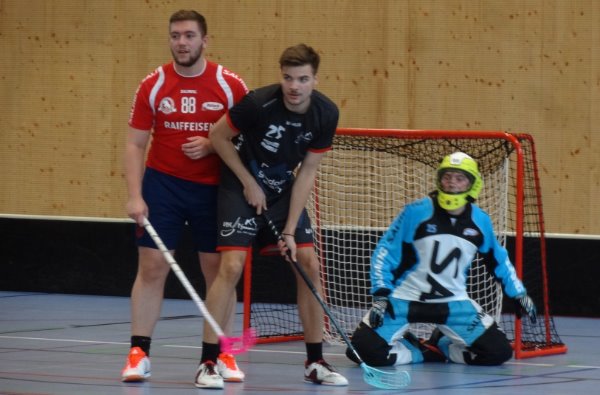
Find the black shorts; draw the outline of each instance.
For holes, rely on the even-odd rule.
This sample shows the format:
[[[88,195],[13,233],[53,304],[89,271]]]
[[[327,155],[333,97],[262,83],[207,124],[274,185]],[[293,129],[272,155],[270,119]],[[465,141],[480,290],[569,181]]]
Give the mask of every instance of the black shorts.
[[[243,187],[236,175],[225,166],[222,171],[218,197],[218,233],[217,250],[244,250],[254,247],[263,253],[276,253],[277,240],[268,226],[264,217],[256,214],[256,208],[249,205],[246,200],[243,193]],[[291,190],[289,189],[281,194],[267,200],[267,214],[269,218],[281,232],[287,220],[290,202]],[[295,233],[295,239],[298,248],[313,246],[313,232],[308,215],[305,208],[299,219]]]

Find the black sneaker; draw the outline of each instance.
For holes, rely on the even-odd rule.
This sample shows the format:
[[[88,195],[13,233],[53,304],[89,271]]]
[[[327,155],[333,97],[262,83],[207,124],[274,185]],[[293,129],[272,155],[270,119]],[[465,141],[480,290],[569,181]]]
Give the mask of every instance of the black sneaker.
[[[436,345],[438,340],[442,337],[440,336],[435,339],[435,344],[430,343],[430,341],[426,341],[423,339],[419,339],[413,334],[407,331],[404,335],[404,339],[406,339],[410,344],[419,349],[422,353],[425,362],[447,362],[447,358]]]

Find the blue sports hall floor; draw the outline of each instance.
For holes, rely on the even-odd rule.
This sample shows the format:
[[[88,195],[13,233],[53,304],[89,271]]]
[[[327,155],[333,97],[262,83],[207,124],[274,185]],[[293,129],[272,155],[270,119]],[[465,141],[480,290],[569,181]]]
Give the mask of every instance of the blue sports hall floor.
[[[154,335],[151,353],[152,378],[144,383],[121,383],[119,375],[127,353],[130,326],[129,298],[115,297],[13,292],[0,292],[0,394],[58,394],[62,395],[83,394],[171,395],[209,393],[240,394],[377,394],[400,393],[458,395],[472,394],[549,395],[600,394],[600,319],[555,317],[557,331],[570,350],[565,354],[510,361],[500,367],[478,367],[453,364],[425,364],[406,366],[412,377],[412,384],[400,391],[379,390],[363,382],[361,369],[345,358],[343,346],[325,345],[326,359],[350,380],[349,387],[325,387],[303,382],[304,345],[300,342],[259,345],[237,357],[238,363],[247,375],[245,383],[228,383],[223,390],[201,390],[194,387],[193,379],[201,352],[202,318],[192,300],[166,300]],[[236,320],[241,323],[241,313]]]

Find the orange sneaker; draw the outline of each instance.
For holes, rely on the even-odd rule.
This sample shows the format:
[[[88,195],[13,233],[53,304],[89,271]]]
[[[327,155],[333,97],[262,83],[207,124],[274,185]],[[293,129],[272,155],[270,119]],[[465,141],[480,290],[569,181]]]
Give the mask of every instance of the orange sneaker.
[[[219,373],[223,378],[224,382],[243,382],[245,377],[244,372],[240,370],[237,364],[233,355],[225,353],[220,353],[217,359],[217,369]]]
[[[151,376],[151,368],[150,359],[140,347],[132,347],[129,353],[125,366],[122,371],[121,376],[123,382],[138,382],[143,381]]]

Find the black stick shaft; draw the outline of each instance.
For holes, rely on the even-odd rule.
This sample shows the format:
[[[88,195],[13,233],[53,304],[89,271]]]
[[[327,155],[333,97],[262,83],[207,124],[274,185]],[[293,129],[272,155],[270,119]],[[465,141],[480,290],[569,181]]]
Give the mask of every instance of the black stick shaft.
[[[301,276],[306,284],[320,304],[323,310],[333,324],[336,329],[341,336],[348,347],[362,364],[364,362],[350,341],[346,333],[340,327],[337,321],[333,316],[330,310],[316,289],[313,283],[299,263],[292,258],[289,248],[287,251],[287,256],[291,263]],[[278,240],[285,241],[275,225],[267,215],[263,214],[266,221],[272,232]]]

